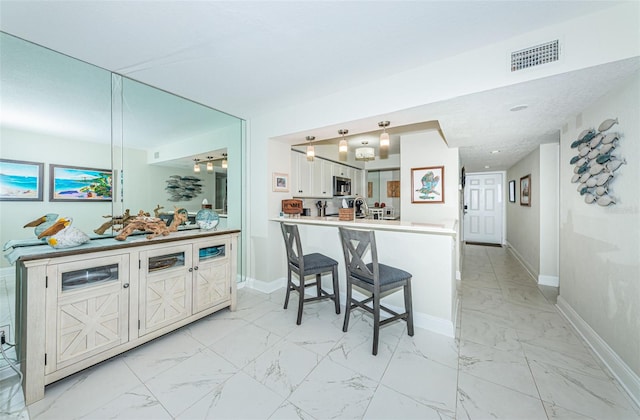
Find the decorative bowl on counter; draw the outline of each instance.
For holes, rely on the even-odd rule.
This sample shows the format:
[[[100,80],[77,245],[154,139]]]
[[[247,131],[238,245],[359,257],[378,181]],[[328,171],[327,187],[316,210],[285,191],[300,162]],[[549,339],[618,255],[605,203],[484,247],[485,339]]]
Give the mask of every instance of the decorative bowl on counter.
[[[195,218],[196,224],[201,228],[199,229],[208,230],[215,229],[219,222],[219,215],[215,211],[210,208],[204,208],[199,210]]]

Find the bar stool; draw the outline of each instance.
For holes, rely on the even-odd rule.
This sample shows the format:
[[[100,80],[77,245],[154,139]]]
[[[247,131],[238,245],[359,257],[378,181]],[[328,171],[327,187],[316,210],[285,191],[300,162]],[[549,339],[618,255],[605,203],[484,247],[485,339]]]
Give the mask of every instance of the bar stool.
[[[304,302],[308,302],[325,299],[330,299],[334,300],[336,314],[340,314],[339,290],[338,275],[338,262],[329,257],[319,253],[303,254],[299,233],[297,225],[291,224],[280,223],[286,247],[288,264],[287,287],[284,309],[287,309],[291,290],[296,290],[299,294],[299,298],[297,320],[297,325],[300,325],[302,316]],[[322,273],[331,272],[333,283],[333,293],[330,294],[321,287],[321,281]],[[316,296],[305,298],[305,287],[316,286]],[[309,283],[305,283],[305,276],[314,275],[316,276],[315,282]],[[299,281],[297,286],[292,280],[292,272],[297,274]]]
[[[351,309],[359,307],[373,314],[374,320],[373,355],[377,355],[378,350],[379,330],[381,326],[399,319],[407,321],[407,330],[409,337],[414,335],[411,292],[411,281],[412,275],[406,271],[379,263],[378,258],[374,232],[370,231],[356,230],[339,227],[340,236],[344,254],[347,280],[347,296],[345,316],[343,327],[343,332],[347,332]],[[404,288],[404,296],[405,312],[400,314],[380,304],[380,298],[382,293],[397,291]],[[352,297],[352,289],[354,285],[372,294],[371,296],[360,301]],[[381,321],[380,316],[381,309],[390,314],[391,317]],[[364,257],[370,251],[370,263],[364,262]],[[366,305],[372,301],[372,307]]]

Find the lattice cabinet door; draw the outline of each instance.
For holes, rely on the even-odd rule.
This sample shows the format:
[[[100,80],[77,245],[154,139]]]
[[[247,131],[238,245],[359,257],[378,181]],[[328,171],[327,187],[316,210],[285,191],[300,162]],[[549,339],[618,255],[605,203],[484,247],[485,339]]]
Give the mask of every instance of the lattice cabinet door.
[[[194,253],[197,257],[196,267],[194,280],[194,294],[193,298],[194,302],[193,312],[197,313],[224,302],[230,298],[231,291],[230,276],[230,263],[228,255],[230,245],[228,240],[223,240],[218,243],[203,245],[193,245],[197,248]]]
[[[47,268],[46,314],[46,373],[50,373],[127,342],[129,338],[128,324],[129,304],[129,254],[96,258],[52,265]]]
[[[192,303],[192,278],[194,269],[192,263],[192,245],[181,245],[160,248],[140,253],[140,278],[139,321],[139,335],[144,335],[174,323],[191,315]]]

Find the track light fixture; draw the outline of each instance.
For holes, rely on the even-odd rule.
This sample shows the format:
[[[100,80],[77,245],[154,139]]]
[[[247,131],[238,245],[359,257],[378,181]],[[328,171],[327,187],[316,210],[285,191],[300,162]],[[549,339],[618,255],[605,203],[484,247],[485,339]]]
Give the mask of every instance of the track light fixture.
[[[192,160],[194,160],[194,165],[193,169],[194,173],[200,173],[200,167],[199,163],[200,159],[196,158]]]

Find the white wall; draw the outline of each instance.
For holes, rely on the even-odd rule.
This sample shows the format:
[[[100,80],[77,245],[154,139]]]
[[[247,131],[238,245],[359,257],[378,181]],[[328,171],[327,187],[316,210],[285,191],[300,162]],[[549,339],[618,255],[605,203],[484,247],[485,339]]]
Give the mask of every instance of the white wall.
[[[284,275],[282,262],[284,258],[281,234],[270,227],[269,218],[278,213],[281,201],[288,194],[271,192],[271,172],[290,173],[289,148],[294,142],[285,145],[272,139],[294,133],[304,133],[316,127],[352,128],[351,124],[367,118],[394,120],[393,116],[402,115],[412,108],[459,96],[518,83],[640,55],[640,40],[636,35],[640,20],[638,3],[630,2],[623,5],[526,34],[434,63],[332,94],[286,108],[280,108],[248,119],[248,138],[246,207],[251,209],[247,223],[248,239],[249,278],[270,283]],[[566,54],[560,62],[525,71],[511,73],[508,69],[509,52],[556,38],[561,38]],[[412,115],[421,120],[403,120],[405,124],[436,119],[437,115],[425,115],[414,111]],[[589,31],[584,29],[602,26],[602,22],[617,22],[605,31]],[[385,101],[379,101],[380,86],[385,86]]]
[[[539,234],[540,252],[540,262],[538,278],[538,283],[553,286],[559,286],[559,233],[558,229],[559,211],[559,144],[554,142],[549,144],[543,144],[539,147],[540,153],[540,212]]]
[[[558,303],[636,398],[640,403],[640,161],[640,72],[567,122],[568,130],[560,136],[560,295]],[[618,170],[609,190],[610,194],[616,198],[617,204],[604,207],[594,204],[586,204],[571,181],[573,166],[568,163],[576,150],[569,147],[583,129],[596,127],[607,118],[618,118],[620,123],[609,130],[621,133],[621,139],[614,153],[628,162]]]
[[[516,203],[507,202],[507,242],[512,248],[531,274],[536,278],[539,274],[540,260],[540,210],[541,206],[540,171],[540,148],[536,148],[533,152],[507,170],[507,183],[512,180],[516,180]],[[520,179],[530,174],[530,206],[520,205]]]
[[[457,220],[459,208],[458,186],[460,179],[459,157],[457,148],[450,148],[446,145],[437,131],[428,131],[426,132],[402,136],[401,175],[401,198],[402,220],[421,222],[437,222],[441,220]],[[444,166],[443,187],[444,203],[411,203],[412,193],[411,168],[431,167],[434,166]]]

